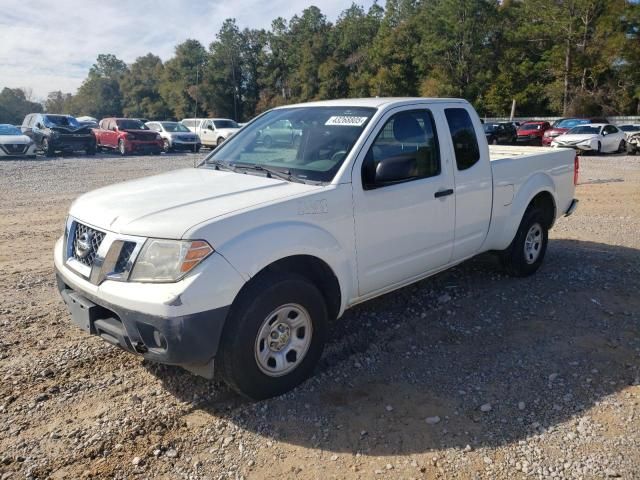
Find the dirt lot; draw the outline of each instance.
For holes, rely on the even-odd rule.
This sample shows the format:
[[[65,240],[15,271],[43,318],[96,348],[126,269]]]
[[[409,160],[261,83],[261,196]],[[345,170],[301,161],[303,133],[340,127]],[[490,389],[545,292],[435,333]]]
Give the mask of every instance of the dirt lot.
[[[0,163],[0,467],[0,479],[47,478],[323,479],[336,478],[640,478],[640,157],[583,157],[578,212],[556,224],[544,266],[535,276],[523,280],[503,276],[492,256],[482,256],[452,270],[355,308],[336,323],[317,375],[289,395],[252,405],[224,388],[174,368],[148,364],[74,328],[53,284],[52,251],[71,201],[81,193],[117,181],[192,165],[194,155],[127,158],[105,156]]]

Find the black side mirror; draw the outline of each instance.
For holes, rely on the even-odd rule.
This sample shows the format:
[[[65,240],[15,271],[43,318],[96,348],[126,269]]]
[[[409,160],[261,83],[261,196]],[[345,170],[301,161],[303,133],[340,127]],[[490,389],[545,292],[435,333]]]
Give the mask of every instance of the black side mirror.
[[[213,125],[209,124],[206,128],[209,130],[212,130],[213,132],[214,128]]]
[[[36,123],[35,128],[40,129],[44,128],[42,127],[44,126],[40,123]]]
[[[368,163],[363,173],[363,180],[365,185],[365,189],[372,189],[409,180],[417,176],[417,160],[415,156],[405,155],[383,158],[375,167],[375,172],[373,172],[373,162]]]

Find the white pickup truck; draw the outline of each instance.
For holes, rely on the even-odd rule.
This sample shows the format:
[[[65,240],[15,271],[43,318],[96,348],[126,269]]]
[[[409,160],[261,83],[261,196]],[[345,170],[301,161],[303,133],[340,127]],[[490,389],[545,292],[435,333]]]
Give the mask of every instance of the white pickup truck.
[[[524,147],[488,147],[479,117],[467,101],[454,99],[378,98],[319,102],[282,107],[263,113],[203,160],[199,166],[114,185],[82,195],[71,206],[64,234],[55,245],[55,264],[59,289],[77,325],[109,342],[151,360],[180,366],[211,379],[215,369],[235,390],[255,400],[278,395],[296,386],[311,374],[322,352],[330,323],[350,307],[436,273],[487,250],[497,252],[508,272],[522,277],[537,271],[546,252],[548,231],[559,217],[571,214],[578,202],[573,198],[579,165],[573,150]],[[302,131],[300,142],[264,145],[258,132],[284,119]]]

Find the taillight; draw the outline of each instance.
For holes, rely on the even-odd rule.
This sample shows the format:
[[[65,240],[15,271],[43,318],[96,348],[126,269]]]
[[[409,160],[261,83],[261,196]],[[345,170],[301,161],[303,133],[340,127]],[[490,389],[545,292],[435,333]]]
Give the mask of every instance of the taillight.
[[[576,153],[574,160],[574,185],[575,187],[578,183],[579,171],[579,157]]]

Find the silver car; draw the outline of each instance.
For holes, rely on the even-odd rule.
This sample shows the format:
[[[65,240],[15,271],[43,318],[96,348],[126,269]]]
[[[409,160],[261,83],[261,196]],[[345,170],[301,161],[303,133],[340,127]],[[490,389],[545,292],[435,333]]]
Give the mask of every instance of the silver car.
[[[177,150],[188,150],[198,152],[202,145],[201,141],[198,135],[192,132],[180,122],[170,121],[152,121],[145,124],[152,130],[158,132],[163,140],[164,145],[163,149],[165,153]]]

